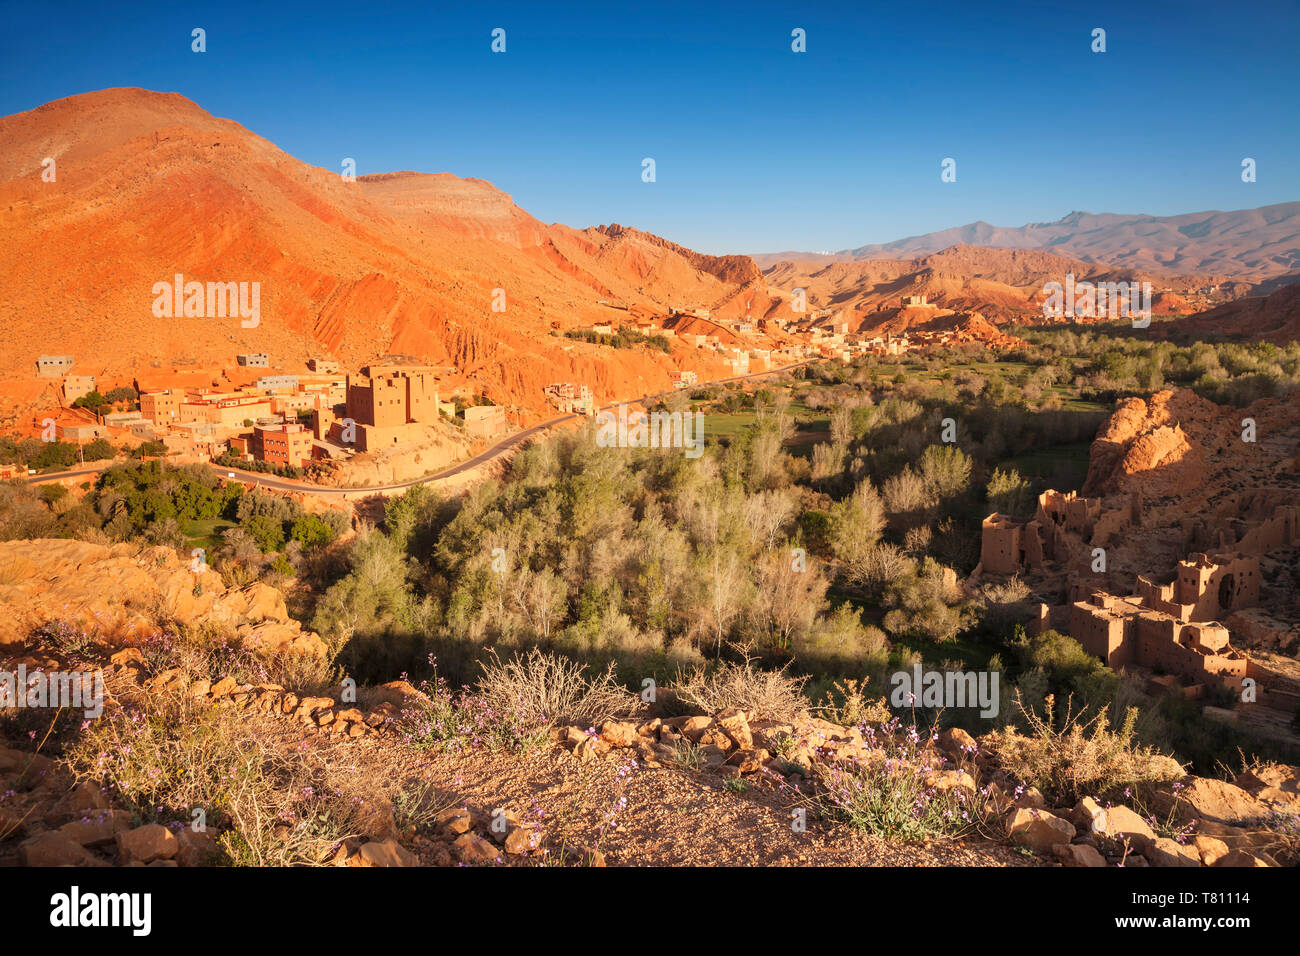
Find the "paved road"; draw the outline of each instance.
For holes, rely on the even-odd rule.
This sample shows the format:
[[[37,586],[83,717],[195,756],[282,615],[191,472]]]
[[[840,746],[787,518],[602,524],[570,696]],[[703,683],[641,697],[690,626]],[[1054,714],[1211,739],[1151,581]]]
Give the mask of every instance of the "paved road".
[[[239,480],[252,483],[262,487],[288,491],[306,492],[316,495],[329,495],[366,494],[404,490],[416,485],[452,477],[474,468],[498,456],[532,436],[556,425],[577,417],[573,413],[538,424],[504,439],[477,455],[443,471],[395,484],[346,488],[316,485],[230,467],[214,465],[210,466],[224,478],[232,474]]]
[[[404,490],[416,485],[453,477],[492,460],[524,441],[559,424],[578,418],[578,414],[566,414],[536,425],[503,439],[477,455],[443,471],[390,485],[345,488],[312,484],[226,466],[210,465],[223,479],[232,476],[240,481],[276,490],[307,493],[323,496],[361,495]],[[803,362],[776,369],[696,384],[696,388],[723,384],[782,373],[809,363]],[[104,468],[53,473],[29,477],[28,482],[32,484],[97,474]],[[600,411],[617,409],[620,405],[651,401],[665,396],[671,392],[660,392],[637,399],[632,399],[603,406]]]
[[[27,478],[28,483],[33,484],[43,483],[48,481],[94,475],[98,475],[110,465],[106,465],[100,467],[81,470],[34,475]]]

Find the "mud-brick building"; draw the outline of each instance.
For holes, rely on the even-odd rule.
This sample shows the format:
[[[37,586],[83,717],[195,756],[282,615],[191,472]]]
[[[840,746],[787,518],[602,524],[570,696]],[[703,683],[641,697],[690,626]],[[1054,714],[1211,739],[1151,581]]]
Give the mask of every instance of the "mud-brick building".
[[[1010,574],[1042,568],[1046,562],[1053,561],[1063,564],[1086,557],[1092,547],[1102,547],[1132,521],[1131,511],[1122,508],[1103,511],[1100,499],[1080,497],[1073,492],[1064,493],[1048,490],[1039,495],[1035,516],[1027,521],[998,513],[991,514],[983,520],[981,532],[981,567],[985,573]]]
[[[38,376],[48,378],[61,377],[67,374],[76,363],[73,355],[55,355],[43,354],[38,357],[37,362]]]
[[[437,376],[433,368],[418,366],[367,366],[357,375],[348,374],[346,382],[346,416],[356,425],[355,446],[359,451],[371,451],[417,441],[423,436],[425,428],[439,420]]]
[[[1232,647],[1228,630],[1216,622],[1191,622],[1178,619],[1166,613],[1145,608],[1137,601],[1099,592],[1070,606],[1068,631],[1087,651],[1114,669],[1136,666],[1179,676],[1190,682],[1211,686],[1231,682],[1236,688],[1246,675],[1249,663],[1246,655]]]
[[[1146,575],[1137,578],[1137,592],[1147,606],[1184,621],[1216,620],[1237,609],[1258,605],[1260,592],[1260,561],[1258,556],[1239,553],[1209,556],[1199,552],[1179,563],[1173,581],[1159,584]]]

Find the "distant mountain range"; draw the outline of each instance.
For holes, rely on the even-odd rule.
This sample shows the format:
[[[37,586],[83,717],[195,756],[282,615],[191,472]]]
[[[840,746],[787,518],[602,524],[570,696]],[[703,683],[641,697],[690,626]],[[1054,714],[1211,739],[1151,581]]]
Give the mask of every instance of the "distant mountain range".
[[[821,263],[920,257],[959,245],[1050,251],[1063,256],[1108,266],[1153,272],[1208,275],[1256,282],[1300,270],[1300,202],[1288,202],[1251,209],[1203,212],[1164,217],[1136,214],[1072,212],[1058,221],[1002,228],[982,221],[927,234],[832,253],[786,252],[753,255],[753,259],[764,269],[785,261]]]

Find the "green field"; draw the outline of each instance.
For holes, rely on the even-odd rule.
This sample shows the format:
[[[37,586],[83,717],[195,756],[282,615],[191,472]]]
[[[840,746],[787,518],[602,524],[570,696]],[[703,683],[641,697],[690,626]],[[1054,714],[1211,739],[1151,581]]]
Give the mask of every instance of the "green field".
[[[199,547],[211,552],[221,544],[221,533],[228,528],[237,527],[237,523],[221,518],[211,519],[197,519],[186,522],[182,527],[182,533],[186,536],[187,547],[192,548]]]

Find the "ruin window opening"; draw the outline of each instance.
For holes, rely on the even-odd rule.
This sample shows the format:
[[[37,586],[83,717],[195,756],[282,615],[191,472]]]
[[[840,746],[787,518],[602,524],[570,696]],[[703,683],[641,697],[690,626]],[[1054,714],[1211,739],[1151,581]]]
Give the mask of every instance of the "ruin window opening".
[[[1222,608],[1227,609],[1231,609],[1235,591],[1235,582],[1233,574],[1226,574],[1221,581],[1219,589],[1219,603]]]

